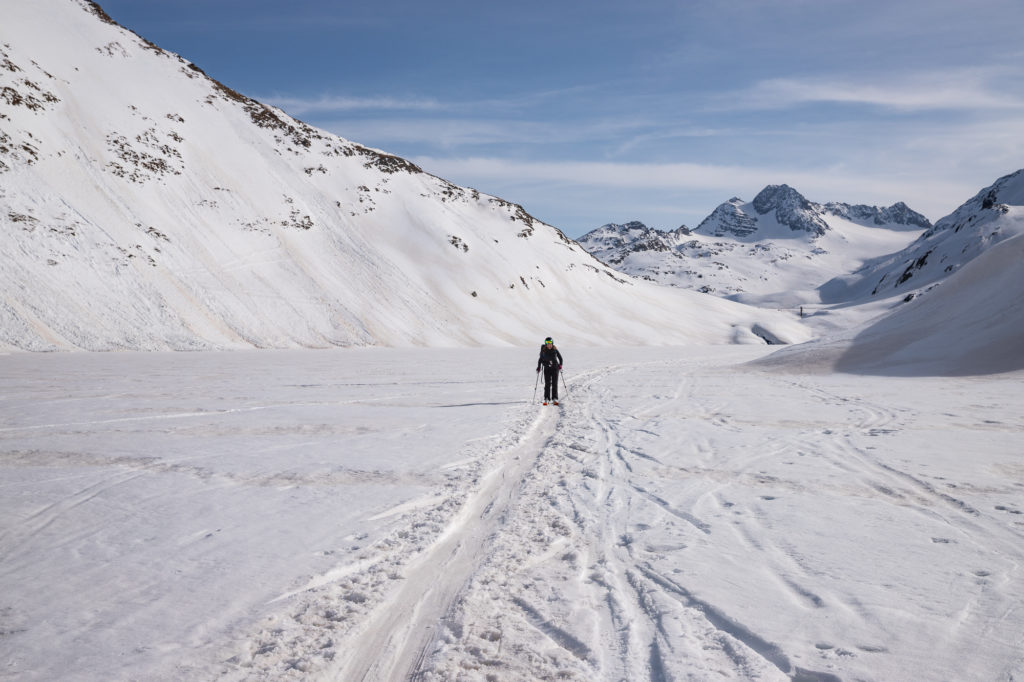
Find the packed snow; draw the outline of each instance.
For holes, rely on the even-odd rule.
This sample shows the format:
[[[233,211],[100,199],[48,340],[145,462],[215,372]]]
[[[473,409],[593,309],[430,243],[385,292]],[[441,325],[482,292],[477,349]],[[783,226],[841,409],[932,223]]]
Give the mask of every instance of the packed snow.
[[[1,356],[0,431],[0,677],[13,680],[510,679],[1013,680],[1024,676],[1024,464],[1020,455],[1024,391],[1021,372],[950,379],[768,371],[747,362],[765,357],[767,346],[582,349],[562,345],[566,380],[560,408],[536,402],[536,349],[389,349],[207,353],[21,354]]]

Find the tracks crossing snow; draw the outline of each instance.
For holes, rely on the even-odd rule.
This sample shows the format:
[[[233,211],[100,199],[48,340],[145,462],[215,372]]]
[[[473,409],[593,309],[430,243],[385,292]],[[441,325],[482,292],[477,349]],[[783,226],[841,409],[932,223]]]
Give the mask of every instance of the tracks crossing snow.
[[[875,451],[879,439],[913,429],[916,412],[801,382],[759,375],[763,390],[779,394],[782,417],[721,392],[736,376],[682,362],[612,366],[573,382],[573,394],[549,436],[531,443],[531,467],[517,479],[498,526],[489,526],[488,551],[476,554],[469,576],[415,667],[415,680],[506,679],[653,680],[725,678],[830,682],[889,668],[898,657],[917,658],[915,638],[897,633],[909,624],[934,631],[925,602],[915,606],[913,615],[895,619],[873,602],[894,586],[858,586],[856,576],[871,569],[849,553],[859,551],[884,564],[883,577],[900,564],[896,547],[921,527],[979,525],[970,505],[892,463],[890,453]],[[819,504],[865,509],[869,524],[901,508],[914,522],[896,532],[897,542],[841,527],[825,542],[825,527],[801,538],[792,514],[811,514]],[[982,586],[977,596],[964,595],[972,617],[988,618],[1011,607],[1009,594]],[[986,553],[1019,531],[980,522]],[[645,397],[631,387],[624,399],[616,393],[634,379],[670,389]],[[792,413],[784,401],[825,407],[813,420]],[[999,571],[1019,584],[1020,552]],[[951,650],[963,649],[965,634],[961,631],[944,635]],[[916,590],[942,577],[926,576]],[[921,553],[937,546],[930,538]],[[850,556],[850,566],[834,563]]]
[[[218,373],[211,399],[198,400],[169,379],[130,404],[92,399],[50,406],[40,429],[36,412],[7,400],[3,458],[8,523],[0,531],[0,577],[54,596],[36,608],[24,589],[8,590],[0,609],[0,639],[37,645],[38,657],[19,654],[19,670],[52,670],[41,657],[50,643],[99,634],[89,670],[148,676],[232,680],[653,680],[1015,679],[1023,676],[1024,512],[1024,469],[1019,462],[1022,391],[1012,379],[921,380],[769,374],[732,364],[760,353],[756,349],[595,349],[585,371],[569,376],[569,397],[560,409],[524,404],[508,370],[521,369],[521,356],[510,352],[502,369],[489,353],[473,381],[450,381],[468,354],[429,354],[428,363],[378,363],[383,384],[353,384],[346,369],[328,378],[319,363],[300,378],[290,356],[276,366],[278,382],[265,389],[235,381],[246,372]],[[143,621],[166,638],[160,650],[134,649],[131,669],[108,663],[111,639],[127,636],[123,627],[97,628],[91,605],[112,602],[102,580],[80,579],[71,587],[30,577],[44,563],[49,576],[61,576],[60,562],[40,557],[77,558],[76,566],[106,576],[108,554],[130,562],[124,577],[164,599],[149,609],[122,607],[125,624]],[[49,605],[77,619],[46,639],[34,634]],[[209,416],[172,420],[135,418],[184,412]],[[162,582],[164,573],[188,571],[188,584]],[[137,453],[138,441],[160,444],[155,452]],[[264,405],[259,422],[239,410]],[[153,521],[176,523],[161,536]],[[200,602],[223,604],[223,618]],[[94,396],[91,382],[78,394]]]

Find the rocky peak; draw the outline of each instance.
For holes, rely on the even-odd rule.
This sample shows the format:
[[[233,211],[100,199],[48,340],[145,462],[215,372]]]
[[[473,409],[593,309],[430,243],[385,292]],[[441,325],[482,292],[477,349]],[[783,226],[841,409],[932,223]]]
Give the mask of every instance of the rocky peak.
[[[690,229],[683,225],[673,231],[663,231],[648,227],[643,223],[636,220],[621,224],[609,223],[584,235],[577,240],[587,251],[604,262],[611,264],[621,263],[631,253],[650,251],[665,252],[675,247],[682,237],[690,234]]]
[[[617,234],[627,236],[632,235],[632,238],[636,238],[637,235],[647,235],[653,231],[642,222],[637,220],[633,220],[622,224],[608,224],[600,228]]]
[[[774,212],[775,219],[781,225],[788,226],[791,230],[807,232],[817,236],[823,235],[829,228],[820,215],[821,207],[809,201],[793,188],[783,185],[768,185],[756,196],[752,203],[753,207],[759,215],[764,215]]]
[[[757,217],[748,214],[743,210],[744,204],[742,199],[735,197],[726,202],[721,204],[703,221],[698,226],[695,231],[716,236],[723,236],[730,235],[738,237],[747,237],[757,231]]]
[[[1024,206],[1024,168],[1013,173],[1000,178],[990,186],[983,189],[948,216],[938,221],[922,238],[922,240],[940,232],[950,230],[958,232],[967,225],[983,222],[1007,211],[1009,206]]]
[[[931,229],[931,223],[925,216],[909,208],[902,200],[886,208],[882,208],[860,204],[856,205],[850,205],[845,203],[829,202],[823,206],[824,211],[862,225],[870,225],[894,227],[901,226],[910,229]]]

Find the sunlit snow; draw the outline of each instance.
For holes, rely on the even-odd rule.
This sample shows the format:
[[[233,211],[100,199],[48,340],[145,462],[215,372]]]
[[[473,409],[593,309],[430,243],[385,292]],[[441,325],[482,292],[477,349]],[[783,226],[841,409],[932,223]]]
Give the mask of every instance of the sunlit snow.
[[[15,355],[2,357],[0,543],[3,676],[17,680],[328,679],[507,679],[1017,679],[1022,673],[1024,531],[1021,375],[921,379],[768,372],[742,363],[765,355],[764,346],[563,349],[568,391],[559,409],[534,402],[533,349],[284,351],[185,354]]]
[[[762,308],[638,280],[617,272],[513,203],[448,183],[395,157],[321,132],[207,79],[195,66],[123,30],[85,0],[0,0],[0,611],[0,678],[14,680],[685,680],[1024,680],[1024,268],[1024,171],[1001,178],[918,238],[845,223],[821,240],[830,253],[808,268],[746,268],[751,277],[777,277],[748,297]],[[550,334],[566,360],[561,406],[538,403],[537,350]]]

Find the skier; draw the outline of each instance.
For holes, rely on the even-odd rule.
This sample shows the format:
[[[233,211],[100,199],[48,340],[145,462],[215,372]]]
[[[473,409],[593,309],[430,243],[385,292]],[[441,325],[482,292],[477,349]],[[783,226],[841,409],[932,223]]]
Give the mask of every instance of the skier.
[[[558,376],[562,367],[563,359],[558,349],[554,346],[552,338],[548,336],[540,350],[537,367],[538,374],[544,367],[544,405],[547,405],[549,400],[553,400],[554,405],[558,405]]]

